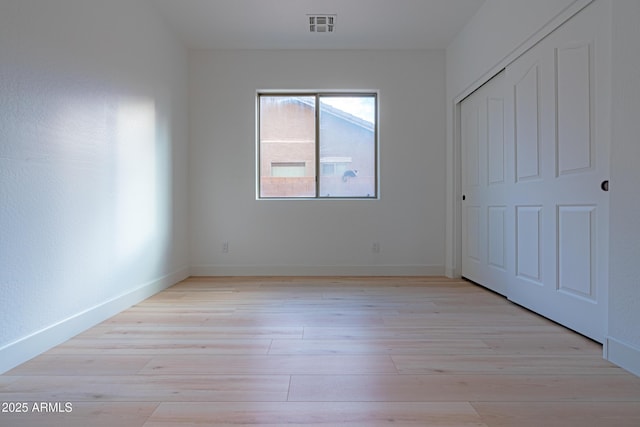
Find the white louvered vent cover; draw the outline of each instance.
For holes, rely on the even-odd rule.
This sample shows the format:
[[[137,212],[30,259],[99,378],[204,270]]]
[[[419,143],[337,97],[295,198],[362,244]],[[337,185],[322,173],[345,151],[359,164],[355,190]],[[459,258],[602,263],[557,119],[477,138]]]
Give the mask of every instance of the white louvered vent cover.
[[[308,19],[309,27],[310,32],[315,33],[335,32],[335,23],[337,15],[333,14],[331,15],[307,15]]]

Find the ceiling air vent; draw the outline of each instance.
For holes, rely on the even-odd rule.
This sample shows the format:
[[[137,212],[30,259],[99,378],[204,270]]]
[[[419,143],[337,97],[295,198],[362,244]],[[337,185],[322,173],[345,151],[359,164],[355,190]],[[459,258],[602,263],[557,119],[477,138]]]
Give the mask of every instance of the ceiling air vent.
[[[336,14],[331,15],[307,15],[308,19],[309,27],[310,32],[315,33],[320,33],[335,32],[335,26]]]

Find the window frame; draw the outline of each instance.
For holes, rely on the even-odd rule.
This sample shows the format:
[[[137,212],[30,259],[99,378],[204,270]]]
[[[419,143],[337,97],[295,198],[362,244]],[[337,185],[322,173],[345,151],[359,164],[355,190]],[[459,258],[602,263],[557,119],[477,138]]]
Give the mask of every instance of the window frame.
[[[379,94],[378,90],[330,91],[307,90],[301,91],[285,91],[257,90],[256,95],[256,127],[255,131],[256,139],[256,153],[255,157],[256,167],[256,200],[380,200],[379,182]],[[374,196],[324,196],[320,194],[320,178],[322,165],[320,155],[320,101],[321,97],[374,97],[374,115],[375,121],[373,125],[374,151],[373,155],[374,169]],[[261,196],[262,159],[261,152],[261,99],[263,97],[313,97],[315,101],[314,108],[314,140],[315,156],[314,160],[315,176],[315,196]]]

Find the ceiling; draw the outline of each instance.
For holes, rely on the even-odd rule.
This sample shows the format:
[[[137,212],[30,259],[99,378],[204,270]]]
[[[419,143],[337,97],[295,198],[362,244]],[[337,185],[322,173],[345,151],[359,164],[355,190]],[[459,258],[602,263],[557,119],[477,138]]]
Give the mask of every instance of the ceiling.
[[[445,49],[456,35],[483,4],[485,0],[150,0],[187,47],[197,49]],[[309,33],[306,14],[337,14],[334,33]]]

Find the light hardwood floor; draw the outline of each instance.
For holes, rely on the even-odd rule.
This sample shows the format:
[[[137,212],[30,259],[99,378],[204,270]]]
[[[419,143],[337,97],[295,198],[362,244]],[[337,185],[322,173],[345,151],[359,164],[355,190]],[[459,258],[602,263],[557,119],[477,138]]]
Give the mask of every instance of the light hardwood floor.
[[[242,425],[283,426],[529,426],[640,426],[640,379],[601,359],[602,346],[517,306],[482,288],[458,279],[406,278],[190,278],[110,319],[0,377],[0,402],[28,402],[28,414],[0,414],[0,426],[80,426],[101,427],[233,426]],[[72,412],[33,413],[33,402],[70,403]]]

